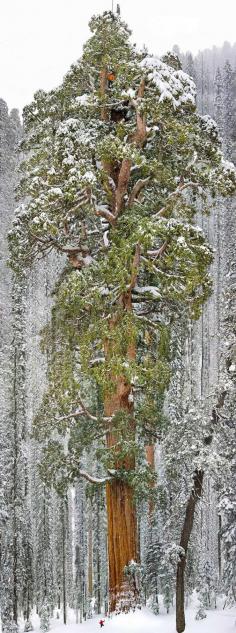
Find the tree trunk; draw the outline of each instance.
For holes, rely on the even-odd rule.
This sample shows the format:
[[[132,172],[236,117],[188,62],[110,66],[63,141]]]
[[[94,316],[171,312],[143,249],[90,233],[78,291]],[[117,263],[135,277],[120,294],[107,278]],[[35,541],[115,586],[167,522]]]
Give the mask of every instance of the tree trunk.
[[[133,498],[132,489],[124,482],[118,480],[107,485],[108,536],[109,577],[109,610],[112,612],[116,610],[129,610],[134,604],[137,598],[135,587],[130,586],[129,580],[124,577],[124,568],[132,560],[137,562],[136,514],[133,502]]]
[[[93,593],[93,537],[92,516],[92,505],[90,502],[89,512],[89,516],[88,537],[88,593],[89,599],[92,599]]]
[[[137,522],[135,505],[133,499],[133,492],[131,487],[127,483],[120,479],[115,479],[107,484],[106,492],[107,508],[108,532],[109,587],[109,610],[112,612],[116,610],[129,610],[136,600],[136,586],[130,586],[129,580],[125,578],[124,572],[124,568],[132,561],[138,562],[137,534]],[[106,400],[105,410],[105,414],[109,416],[122,409],[132,413],[133,408],[133,404],[129,402],[128,398],[131,388],[121,377],[117,385],[116,393],[111,394],[110,398]],[[133,470],[135,466],[134,459],[128,458],[123,465],[126,471]],[[116,437],[111,431],[107,437],[107,444],[108,449],[116,443]],[[118,468],[121,464],[117,464]]]
[[[181,556],[177,566],[176,589],[176,629],[177,633],[182,633],[185,629],[184,591],[185,567],[188,547],[193,525],[194,516],[196,504],[202,494],[203,479],[204,471],[196,469],[193,478],[194,483],[191,494],[188,501],[185,516],[180,542],[180,547],[183,548],[184,552]]]
[[[155,472],[155,448],[154,444],[152,444],[146,446],[146,456],[147,462],[151,469]],[[149,503],[149,520],[152,521],[154,508],[154,503],[152,498],[150,498]],[[150,488],[153,489],[154,487],[154,482],[150,484]]]
[[[63,621],[65,625],[67,622],[67,606],[66,601],[67,603],[66,596],[66,534],[67,528],[66,524],[67,520],[67,509],[64,500],[62,502],[62,591],[63,597],[62,595],[63,601]]]
[[[132,488],[129,484],[121,479],[115,479],[107,483],[106,492],[108,528],[108,550],[109,572],[109,611],[128,611],[136,603],[139,591],[134,578],[125,577],[124,568],[132,561],[139,562],[137,539],[137,520]],[[130,397],[132,393],[132,387],[123,376],[112,376],[114,390],[106,396],[104,405],[105,415],[109,417],[120,411],[130,415],[128,432],[135,437],[135,431],[133,399]],[[131,456],[121,461],[117,460],[116,469],[123,467],[126,473],[135,469],[135,459]],[[116,445],[117,437],[111,421],[111,425],[107,436],[107,449]],[[136,357],[135,341],[130,340],[127,346],[127,359],[132,360]],[[125,310],[132,310],[131,292],[121,298]],[[109,343],[104,346],[107,359],[112,351]],[[117,321],[113,320],[110,327],[116,327]]]
[[[222,573],[222,560],[221,547],[222,529],[222,518],[220,514],[219,513],[219,518],[218,537],[218,567],[219,579],[219,583],[221,583]]]

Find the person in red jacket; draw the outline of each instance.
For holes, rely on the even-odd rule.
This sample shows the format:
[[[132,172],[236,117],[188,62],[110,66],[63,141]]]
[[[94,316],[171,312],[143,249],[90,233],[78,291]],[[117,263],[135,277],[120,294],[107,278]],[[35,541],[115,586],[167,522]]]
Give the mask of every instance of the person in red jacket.
[[[101,628],[104,626],[105,620],[102,620],[102,618],[99,622]]]

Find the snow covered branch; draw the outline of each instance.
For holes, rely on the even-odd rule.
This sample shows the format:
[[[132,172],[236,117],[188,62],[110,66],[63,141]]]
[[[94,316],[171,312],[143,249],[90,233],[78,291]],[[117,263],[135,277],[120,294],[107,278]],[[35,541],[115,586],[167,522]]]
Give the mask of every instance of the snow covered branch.
[[[162,298],[160,293],[157,287],[153,286],[149,286],[141,287],[136,286],[132,289],[134,293],[142,296],[146,296],[149,295],[152,299],[156,299],[160,300]]]
[[[80,470],[78,473],[79,476],[84,478],[88,481],[93,484],[99,485],[103,485],[104,484],[112,479],[111,475],[105,476],[107,477],[98,478],[94,476],[90,475],[90,474],[83,470]]]

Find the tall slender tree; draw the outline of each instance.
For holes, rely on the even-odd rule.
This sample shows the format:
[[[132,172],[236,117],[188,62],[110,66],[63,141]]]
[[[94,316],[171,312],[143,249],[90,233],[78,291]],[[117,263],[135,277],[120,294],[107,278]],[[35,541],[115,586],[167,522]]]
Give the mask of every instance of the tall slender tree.
[[[198,319],[202,304],[212,290],[207,268],[213,256],[202,232],[193,222],[199,196],[207,203],[207,194],[219,191],[225,196],[235,189],[235,174],[232,166],[223,162],[215,125],[209,117],[198,117],[195,107],[195,88],[192,80],[180,69],[178,60],[172,55],[163,61],[144,53],[140,54],[129,42],[129,31],[118,15],[106,12],[90,21],[92,35],[85,46],[82,58],[70,71],[59,88],[47,94],[40,91],[24,113],[26,136],[24,147],[27,157],[22,165],[23,173],[19,194],[28,197],[28,203],[17,210],[10,238],[12,265],[16,271],[53,249],[67,257],[68,263],[58,283],[51,325],[45,330],[44,339],[50,358],[49,387],[36,423],[36,436],[48,439],[42,473],[45,479],[50,478],[59,490],[80,476],[97,485],[106,483],[110,602],[110,609],[128,609],[137,601],[139,590],[136,569],[139,562],[136,510],[136,499],[150,489],[153,473],[145,460],[145,444],[150,445],[151,432],[160,424],[163,396],[170,376],[169,341],[171,323],[183,313]],[[82,455],[91,445],[103,468],[104,476],[96,479],[81,467]],[[91,394],[96,388],[99,395],[98,402],[91,399]],[[49,438],[56,428],[59,440]]]

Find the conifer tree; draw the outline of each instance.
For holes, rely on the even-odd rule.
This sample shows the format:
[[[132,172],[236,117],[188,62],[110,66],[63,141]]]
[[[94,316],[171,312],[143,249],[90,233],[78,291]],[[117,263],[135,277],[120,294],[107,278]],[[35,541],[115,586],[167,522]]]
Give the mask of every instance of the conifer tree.
[[[234,122],[234,112],[233,103],[234,99],[233,90],[233,73],[231,65],[227,60],[226,62],[223,71],[224,100],[224,151],[227,158],[230,159],[232,158],[232,141]]]
[[[194,219],[199,198],[207,205],[208,193],[230,195],[236,186],[233,166],[224,162],[220,149],[216,127],[209,117],[201,117],[196,114],[194,84],[170,55],[162,61],[144,52],[139,54],[129,42],[129,31],[118,15],[106,11],[102,16],[93,17],[90,23],[92,35],[85,46],[81,60],[71,68],[60,87],[47,94],[40,90],[24,112],[25,131],[23,173],[19,195],[27,196],[28,202],[17,210],[10,237],[12,267],[17,271],[53,250],[67,257],[68,262],[58,282],[51,324],[44,332],[44,343],[50,358],[49,387],[36,422],[36,436],[48,441],[41,473],[46,481],[50,480],[61,493],[69,483],[81,476],[96,485],[106,483],[108,534],[110,609],[127,609],[137,601],[139,592],[135,564],[139,563],[136,511],[136,501],[149,491],[154,473],[145,460],[145,447],[161,422],[163,397],[170,377],[169,341],[172,323],[183,314],[194,319],[200,315],[201,307],[212,289],[207,267],[212,259],[211,250]],[[105,475],[96,479],[81,467],[83,454],[92,446]]]
[[[0,494],[1,499],[0,524],[1,559],[0,572],[0,602],[2,630],[6,632],[17,630],[18,615],[22,607],[23,595],[22,583],[19,579],[25,568],[25,549],[26,525],[24,509],[24,464],[22,440],[24,412],[23,398],[24,392],[24,353],[22,349],[24,339],[23,335],[24,323],[21,323],[21,317],[24,312],[24,294],[25,286],[21,279],[16,280],[7,267],[7,234],[11,221],[15,202],[14,197],[14,189],[17,179],[16,170],[18,161],[17,146],[21,136],[21,126],[17,111],[8,112],[7,104],[0,98],[0,222],[1,226],[0,243],[1,254],[0,258],[1,298],[0,323],[1,336],[0,349],[0,401],[1,405],[0,446],[1,479]]]
[[[224,130],[224,101],[223,86],[223,82],[220,68],[218,68],[216,73],[215,80],[215,92],[214,113],[215,119],[217,123],[220,133],[223,134]]]
[[[236,458],[235,441],[236,437],[235,424],[235,394],[236,372],[236,329],[235,325],[236,309],[235,293],[236,281],[235,261],[232,257],[232,248],[234,251],[234,241],[235,219],[233,215],[231,228],[232,232],[230,248],[231,263],[227,277],[227,289],[224,296],[225,304],[225,314],[224,345],[222,352],[223,369],[222,374],[221,390],[225,398],[223,414],[219,436],[219,453],[223,459],[224,477],[220,482],[221,490],[220,510],[222,518],[222,523],[221,532],[223,547],[223,585],[226,596],[226,603],[233,604],[236,600],[236,527],[236,496],[235,492],[236,476]]]

